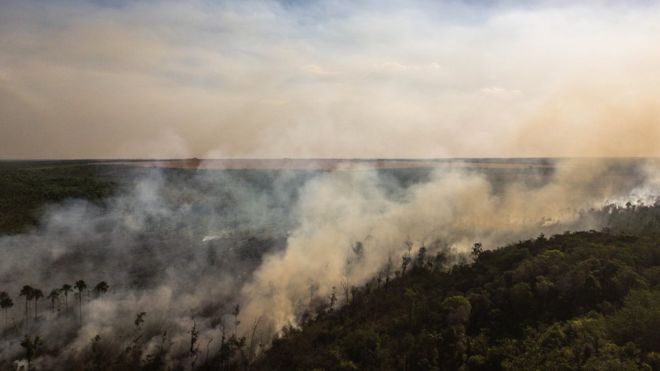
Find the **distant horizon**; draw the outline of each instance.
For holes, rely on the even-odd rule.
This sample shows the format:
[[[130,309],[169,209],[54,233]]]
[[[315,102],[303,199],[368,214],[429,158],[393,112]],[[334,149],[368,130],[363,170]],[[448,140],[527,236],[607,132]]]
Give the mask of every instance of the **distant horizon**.
[[[478,160],[583,160],[597,160],[601,159],[624,160],[660,159],[660,156],[490,156],[486,157],[390,157],[392,158],[350,157],[236,157],[214,158],[210,157],[152,158],[100,158],[55,158],[51,159],[47,158],[1,158],[0,162],[24,162],[37,161],[41,162],[76,161],[97,161],[101,162],[114,161],[208,161],[243,161],[313,161],[317,160],[322,161],[430,161]]]

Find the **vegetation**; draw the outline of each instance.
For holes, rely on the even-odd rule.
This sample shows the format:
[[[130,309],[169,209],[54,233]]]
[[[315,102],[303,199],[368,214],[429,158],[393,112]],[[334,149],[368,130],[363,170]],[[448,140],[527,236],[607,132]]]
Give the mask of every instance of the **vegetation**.
[[[3,315],[3,328],[5,328],[6,330],[7,324],[7,313],[10,308],[14,305],[13,301],[7,292],[2,291],[1,293],[0,291],[0,309],[2,309]]]
[[[26,370],[29,371],[31,366],[31,362],[37,354],[37,352],[42,344],[42,342],[39,336],[34,337],[26,336],[20,344],[25,350],[25,358],[27,361],[27,366]]]
[[[643,370],[660,369],[660,336],[657,331],[660,321],[660,249],[658,236],[653,234],[634,236],[591,231],[565,234],[522,242],[493,251],[483,251],[480,245],[475,245],[472,264],[460,264],[445,270],[446,254],[428,257],[422,248],[415,259],[404,258],[394,278],[380,276],[362,287],[352,289],[346,304],[338,310],[329,305],[321,305],[300,328],[288,328],[260,361],[260,369],[293,370],[552,370]]]
[[[25,334],[19,344],[24,350],[23,358],[14,361],[25,361],[24,370],[34,369],[33,362],[38,356],[57,353],[60,349],[49,347],[39,335],[32,335],[36,328],[30,323],[40,321],[57,321],[60,316],[77,316],[82,326],[82,299],[87,286],[84,280],[77,280],[73,286],[64,283],[60,289],[52,289],[47,297],[51,302],[51,311],[56,315],[43,318],[38,317],[37,300],[43,297],[42,291],[29,285],[23,286],[18,295],[25,298],[25,314],[22,321],[12,327],[7,325],[6,313],[13,305],[11,294],[0,290],[0,305],[5,315],[5,321],[0,333],[12,336]],[[91,340],[90,347],[84,350],[81,358],[72,359],[68,367],[74,370],[109,370],[122,369],[145,370],[166,370],[165,361],[169,350],[173,343],[168,337],[167,331],[162,332],[160,346],[153,352],[147,349],[148,344],[146,335],[148,331],[143,326],[147,312],[139,312],[135,318],[133,331],[128,337],[128,344],[124,338],[104,339],[97,335]],[[214,351],[210,345],[213,339],[207,341],[203,353],[199,341],[199,332],[195,320],[190,331],[188,368],[199,370],[233,370],[246,367],[254,359],[255,353],[246,354],[246,337],[239,337],[237,333],[240,315],[240,305],[235,305],[226,317],[231,319],[231,325],[220,324],[221,332],[220,343]],[[62,311],[62,298],[66,299],[66,293],[72,291],[75,286],[79,309],[65,307]],[[101,281],[93,287],[98,298],[109,291],[110,287],[107,282]],[[0,368],[7,367],[15,360],[0,360]],[[230,326],[234,332],[227,336],[227,330]],[[34,300],[34,306],[30,305]],[[200,359],[202,353],[204,358]]]
[[[201,344],[197,323],[193,321],[188,338],[188,357],[181,359],[167,358],[174,342],[164,327],[161,331],[160,344],[154,348],[146,340],[154,330],[143,328],[147,312],[140,312],[135,319],[133,333],[116,339],[95,336],[81,354],[68,365],[74,370],[112,370],[116,369],[155,370],[173,369],[220,370],[264,369],[269,370],[643,370],[660,369],[660,337],[657,332],[660,321],[660,248],[655,207],[608,210],[607,217],[618,221],[635,214],[635,235],[613,230],[566,233],[548,238],[543,236],[494,250],[486,250],[477,242],[470,253],[453,266],[454,257],[442,251],[432,256],[424,247],[402,257],[398,264],[387,264],[377,277],[360,287],[342,287],[301,317],[300,328],[286,328],[266,352],[257,354],[254,336],[238,336],[241,306],[231,306],[219,325],[220,339],[207,339]],[[43,297],[40,289],[25,284],[17,295],[25,298],[25,322],[2,328],[5,335],[27,334],[21,345],[25,350],[25,361],[29,363],[42,355],[56,354],[58,350],[39,338],[31,321],[57,321],[60,315],[77,317],[83,325],[82,302],[88,286],[82,279],[71,285],[65,284],[48,295],[54,315],[39,317],[37,300]],[[0,303],[5,312],[14,305],[10,293],[0,291]],[[104,295],[111,286],[102,281],[91,287],[96,297]],[[67,294],[75,289],[78,308],[69,308]],[[363,252],[358,244],[354,249],[357,254]]]
[[[94,288],[94,292],[95,292],[97,297],[99,297],[106,293],[109,289],[109,285],[104,281],[100,281]]]
[[[78,291],[77,295],[79,303],[79,319],[82,324],[82,304],[83,294],[87,287],[87,285],[84,280],[79,280],[75,282],[75,287]]]
[[[127,330],[114,336],[91,334],[88,347],[82,347],[66,366],[72,370],[180,370],[184,369],[209,370],[473,370],[660,370],[660,245],[660,207],[640,207],[631,205],[586,211],[584,219],[597,220],[599,225],[612,226],[601,231],[569,233],[520,242],[493,251],[475,242],[471,256],[463,256],[459,264],[445,251],[433,255],[424,247],[388,264],[378,276],[359,288],[345,282],[301,317],[299,327],[286,328],[263,354],[257,351],[268,346],[254,339],[259,322],[241,325],[241,307],[230,302],[218,309],[224,320],[214,323],[215,339],[200,334],[199,322],[193,320],[186,339],[172,337],[167,326],[150,323],[147,311],[127,320]],[[44,205],[75,197],[99,202],[132,176],[116,171],[112,165],[33,162],[21,164],[0,163],[0,234],[15,233],[31,228]],[[0,287],[0,306],[4,315],[2,337],[11,337],[23,347],[22,359],[1,359],[0,370],[12,367],[15,361],[26,362],[25,367],[44,370],[41,360],[59,355],[61,341],[39,332],[40,325],[64,319],[85,326],[84,301],[105,296],[111,287],[107,282],[90,283],[80,280],[47,291],[32,286]],[[266,173],[246,173],[242,176],[253,185],[269,184]],[[256,238],[245,251],[259,257],[263,248]],[[20,298],[25,300],[25,313],[7,322],[7,312],[17,303],[16,313],[24,312]],[[38,303],[46,291],[51,308],[40,314]],[[170,170],[166,176],[188,177],[187,170]],[[173,345],[185,348],[185,355],[173,357]],[[73,292],[78,305],[69,306],[68,295]],[[402,184],[420,174],[413,174],[398,180]],[[357,243],[353,252],[363,254],[364,247]]]
[[[147,174],[153,173],[153,169],[147,167],[131,166],[129,161],[70,160],[66,161],[0,161],[0,235],[23,233],[38,225],[44,212],[49,206],[75,199],[85,200],[101,205],[110,197],[128,189]],[[231,174],[232,178],[247,187],[266,193],[272,192],[274,186],[282,176],[282,170],[241,169],[239,170],[223,170],[222,173]],[[379,175],[388,186],[405,188],[430,179],[432,172],[431,168],[403,168],[399,169],[377,169]],[[487,175],[493,184],[500,184],[506,181],[517,180],[521,181],[530,177],[524,170],[511,169],[506,172],[500,169],[482,168],[478,170]],[[173,184],[184,182],[189,187],[191,176],[205,174],[205,170],[174,168],[161,168],[158,172],[166,177]],[[325,171],[313,170],[287,171],[289,188],[294,195],[298,188],[308,180]],[[537,181],[540,182],[552,173],[549,166]],[[508,162],[525,162],[525,160],[507,159]],[[215,175],[221,171],[212,171]],[[221,200],[228,197],[217,197]]]
[[[78,198],[98,202],[111,195],[119,183],[128,177],[117,172],[115,167],[108,165],[95,165],[91,162],[79,161],[0,161],[0,235],[6,233],[20,233],[37,224],[44,207],[59,202],[69,199]]]
[[[73,370],[163,370],[167,369],[222,370],[521,370],[651,370],[660,368],[660,268],[659,236],[652,232],[636,235],[592,231],[540,237],[494,250],[485,250],[476,242],[470,258],[450,267],[448,253],[432,255],[424,248],[403,257],[398,267],[387,265],[378,276],[363,286],[343,288],[343,305],[338,307],[339,298],[335,292],[304,315],[300,328],[286,328],[265,353],[257,355],[254,336],[238,336],[241,308],[236,304],[223,316],[228,320],[218,324],[220,338],[201,341],[198,324],[193,320],[187,341],[188,357],[172,359],[168,354],[175,342],[163,328],[158,346],[148,340],[155,329],[145,328],[146,311],[136,314],[132,333],[115,339],[94,336],[87,347],[67,365]],[[37,368],[35,359],[58,353],[58,348],[51,348],[29,324],[33,321],[57,321],[60,315],[79,317],[83,295],[88,285],[79,279],[75,284],[78,307],[60,312],[65,285],[48,295],[57,311],[55,316],[38,316],[37,301],[39,289],[25,284],[20,293],[26,301],[24,349],[23,360],[28,368]],[[92,286],[99,297],[109,289],[108,282],[102,281]],[[0,291],[0,301],[6,309],[13,304],[8,293]],[[20,325],[3,331],[16,335],[22,330]]]
[[[71,290],[72,292],[72,286],[68,284],[64,284],[60,290],[63,294],[65,299],[65,309],[68,309],[68,294]]]
[[[23,325],[28,329],[31,320],[35,322],[39,320],[38,301],[44,297],[43,290],[36,288],[29,285],[24,285],[17,296],[25,298],[25,309],[23,319]],[[72,286],[68,284],[64,284],[61,288],[52,289],[46,297],[51,303],[51,312],[55,313],[61,311],[61,298],[65,297],[65,305],[64,312],[67,313],[66,298],[67,293],[72,290]],[[4,313],[4,326],[3,331],[7,332],[10,330],[7,323],[7,311],[15,305],[10,294],[5,291],[0,291],[0,308]],[[82,280],[78,280],[75,285],[78,290],[77,296],[79,300],[79,313],[82,314],[82,294],[86,288],[86,283]],[[109,286],[105,281],[101,281],[94,287],[99,296],[105,293],[109,290]],[[33,306],[29,305],[33,300]]]

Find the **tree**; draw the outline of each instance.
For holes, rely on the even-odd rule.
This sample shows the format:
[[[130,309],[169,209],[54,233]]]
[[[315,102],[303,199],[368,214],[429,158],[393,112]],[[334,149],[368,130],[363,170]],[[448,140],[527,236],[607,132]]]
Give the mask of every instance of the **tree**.
[[[14,304],[8,293],[3,291],[4,292],[0,292],[0,308],[3,310],[4,314],[4,326],[6,329],[7,323],[7,312],[9,308],[13,307]]]
[[[607,320],[607,329],[612,338],[620,344],[624,344],[628,342],[633,342],[639,346],[643,351],[655,351],[660,349],[660,337],[657,330],[660,325],[660,292],[656,291],[642,290],[633,290],[626,296],[623,307]]]
[[[26,358],[28,363],[27,370],[29,371],[31,363],[31,361],[34,357],[38,351],[38,347],[42,345],[42,342],[39,336],[32,338],[26,335],[26,336],[20,344],[24,348],[26,352]]]
[[[64,294],[65,298],[65,310],[69,309],[68,308],[68,294],[71,290],[72,292],[72,286],[68,284],[64,284],[61,289],[61,290]]]
[[[77,296],[78,294],[79,308],[79,318],[81,323],[82,321],[82,296],[84,291],[87,287],[87,285],[84,280],[77,280],[74,285],[75,287],[78,291]]]
[[[143,340],[143,335],[141,328],[144,321],[144,317],[146,316],[146,312],[138,312],[134,321],[134,329],[132,335],[130,335],[130,343],[121,353],[118,360],[116,361],[118,366],[116,369],[134,369],[136,365],[140,363],[141,356],[143,355],[143,351],[142,347],[144,343]]]
[[[419,269],[420,268],[425,268],[427,263],[427,256],[426,258],[427,253],[427,249],[425,246],[421,246],[416,255],[414,264],[415,268]]]
[[[240,305],[238,304],[236,304],[232,313],[232,314],[234,317],[234,335],[238,334],[237,333],[237,330],[240,323],[238,317],[240,313]]]
[[[385,277],[385,287],[388,288],[392,273],[393,267],[392,257],[390,255],[386,264],[384,268],[383,269],[383,273]]]
[[[474,242],[471,253],[472,255],[475,259],[479,257],[483,252],[483,247],[481,243],[479,242],[475,243]]]
[[[406,270],[412,259],[410,255],[411,254],[407,254],[402,257],[401,272],[401,276],[404,277],[406,273]]]
[[[100,281],[94,288],[94,291],[97,297],[102,295],[106,293],[109,289],[109,285],[104,281]]]
[[[39,300],[44,297],[42,290],[38,289],[35,289],[32,296],[34,301],[34,318],[36,321],[37,317],[37,306],[38,300]]]
[[[26,326],[27,326],[29,318],[29,302],[32,298],[33,296],[34,290],[31,286],[27,285],[25,285],[21,290],[19,296],[24,296],[25,298],[25,318]]]
[[[104,357],[103,347],[101,345],[101,336],[97,334],[90,342],[90,347],[92,370],[102,370],[105,368],[103,364],[106,357]]]
[[[141,312],[136,315],[136,318],[134,322],[136,328],[139,328],[142,324],[144,321],[144,317],[146,316],[146,312]]]
[[[337,300],[336,292],[336,288],[334,285],[332,288],[332,292],[329,301],[330,301],[329,304],[328,311],[331,312],[334,308],[334,306]]]
[[[195,364],[197,360],[198,356],[199,349],[198,340],[199,333],[196,326],[196,321],[193,320],[193,325],[191,329],[190,336],[190,345],[189,352],[191,360],[191,370],[195,370]]]
[[[406,270],[408,266],[411,262],[412,261],[411,252],[413,245],[413,243],[409,241],[406,241],[407,251],[402,257],[401,270],[401,276],[404,277],[406,273]]]
[[[47,295],[49,296],[45,297],[51,301],[51,306],[52,312],[55,312],[55,304],[59,297],[60,290],[56,289],[54,289]]]
[[[221,342],[218,354],[218,358],[220,362],[220,370],[227,370],[231,369],[232,363],[232,359],[236,353],[244,347],[246,343],[246,337],[237,337],[235,334],[228,337],[226,335],[226,328],[224,324],[225,323],[221,323]]]

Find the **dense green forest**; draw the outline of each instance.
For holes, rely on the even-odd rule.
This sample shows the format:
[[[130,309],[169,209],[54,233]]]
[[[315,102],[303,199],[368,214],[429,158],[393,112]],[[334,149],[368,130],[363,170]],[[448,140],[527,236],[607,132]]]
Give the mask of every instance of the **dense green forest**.
[[[116,167],[105,165],[96,165],[92,162],[80,161],[0,161],[0,235],[7,233],[20,233],[36,225],[43,212],[44,207],[59,202],[75,198],[93,201],[100,201],[112,194],[121,179],[126,179],[127,170],[117,171]]]
[[[493,251],[483,251],[477,243],[473,250],[474,262],[460,264],[444,270],[446,255],[428,256],[423,249],[415,256],[403,259],[391,281],[383,274],[364,286],[344,292],[339,287],[335,296],[316,309],[300,329],[287,329],[260,361],[259,368],[265,370],[634,370],[660,369],[660,250],[658,235],[651,232],[637,236],[591,231],[565,234],[521,242]],[[348,304],[335,309],[335,300],[345,294]]]

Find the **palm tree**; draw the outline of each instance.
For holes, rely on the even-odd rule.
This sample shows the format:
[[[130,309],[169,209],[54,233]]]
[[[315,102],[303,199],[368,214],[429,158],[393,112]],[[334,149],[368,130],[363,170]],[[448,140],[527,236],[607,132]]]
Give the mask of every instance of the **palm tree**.
[[[37,309],[38,300],[44,297],[42,290],[38,289],[36,289],[33,291],[34,307],[34,317],[35,321],[37,320],[37,316],[38,308]]]
[[[59,295],[60,291],[58,289],[54,289],[47,295],[49,296],[45,297],[51,301],[51,306],[52,312],[55,312],[55,304],[59,297]]]
[[[98,297],[105,293],[109,290],[109,286],[105,281],[101,281],[95,286],[94,291]]]
[[[72,286],[68,284],[64,284],[61,289],[62,292],[64,292],[65,300],[65,310],[69,309],[68,308],[68,294],[71,290],[72,292]]]
[[[4,326],[6,329],[7,323],[7,312],[9,308],[13,307],[13,301],[10,297],[8,293],[3,291],[4,292],[0,292],[0,308],[3,310],[4,314]]]
[[[87,285],[84,280],[77,280],[74,285],[78,292],[79,306],[80,322],[82,322],[82,295],[84,291],[87,287]]]
[[[19,296],[24,296],[25,298],[25,316],[26,326],[27,326],[29,318],[29,307],[28,303],[32,298],[34,290],[31,286],[27,285],[25,285],[21,290]]]

